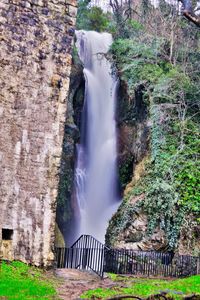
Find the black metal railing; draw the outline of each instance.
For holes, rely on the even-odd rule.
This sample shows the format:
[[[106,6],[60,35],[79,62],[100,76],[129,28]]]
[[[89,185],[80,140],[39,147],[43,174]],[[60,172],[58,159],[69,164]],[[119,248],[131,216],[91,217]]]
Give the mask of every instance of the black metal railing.
[[[99,276],[103,277],[104,269],[104,252],[105,248],[103,244],[91,236],[87,235],[83,235],[69,248],[57,248],[56,251],[57,268],[70,268],[86,270],[91,270],[98,274]]]
[[[152,276],[175,277],[181,277],[200,274],[200,257],[186,256],[175,255],[172,253],[166,253],[147,251],[139,251],[123,249],[110,249],[91,236],[87,235],[83,235],[69,248],[56,248],[56,259],[58,268],[70,268],[86,270],[92,270],[102,277],[103,277],[104,272],[109,272],[117,274],[130,274],[142,276]]]
[[[119,249],[110,249],[105,251],[104,266],[104,272],[109,272],[117,274],[129,274],[145,276],[152,276],[175,277],[181,277],[199,274],[200,272],[200,257],[187,256],[173,255],[172,253],[150,252],[129,250]]]

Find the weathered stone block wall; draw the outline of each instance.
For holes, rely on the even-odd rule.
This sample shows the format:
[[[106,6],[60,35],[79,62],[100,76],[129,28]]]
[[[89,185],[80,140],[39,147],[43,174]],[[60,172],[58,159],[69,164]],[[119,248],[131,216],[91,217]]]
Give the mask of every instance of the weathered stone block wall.
[[[67,105],[66,101],[69,87],[69,78],[71,67],[71,57],[70,53],[76,16],[76,0],[0,0],[0,7],[0,234],[1,256],[6,256],[4,246],[10,247],[8,256],[38,265],[49,265],[54,257],[52,252],[54,240],[55,212],[60,162]],[[3,239],[10,239],[10,243],[2,242],[2,228],[13,230],[13,234],[5,238],[5,229]]]

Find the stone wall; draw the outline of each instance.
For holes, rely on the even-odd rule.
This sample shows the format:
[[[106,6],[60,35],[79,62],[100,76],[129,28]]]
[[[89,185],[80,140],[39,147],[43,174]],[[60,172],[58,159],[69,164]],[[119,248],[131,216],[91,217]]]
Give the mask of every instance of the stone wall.
[[[0,232],[1,254],[5,258],[7,252],[9,257],[39,265],[46,265],[51,264],[53,257],[55,215],[58,180],[67,105],[66,101],[69,88],[69,79],[71,67],[71,55],[70,55],[76,15],[76,0],[1,0],[0,5],[0,133]]]

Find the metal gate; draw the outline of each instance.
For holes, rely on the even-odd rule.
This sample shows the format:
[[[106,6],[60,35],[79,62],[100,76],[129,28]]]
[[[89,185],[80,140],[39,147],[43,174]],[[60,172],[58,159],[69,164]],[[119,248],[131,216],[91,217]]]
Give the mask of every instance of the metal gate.
[[[57,248],[56,251],[57,268],[68,268],[86,270],[92,270],[100,276],[103,277],[104,263],[104,245],[93,237],[89,235],[81,235],[79,239],[69,248]]]
[[[149,251],[140,251],[124,249],[111,249],[107,247],[90,235],[83,235],[69,248],[57,248],[56,250],[57,268],[69,268],[87,270],[92,270],[100,276],[103,277],[104,272],[111,272],[117,274],[130,274],[144,276],[142,275],[148,276],[181,277],[195,275],[200,273],[200,257],[176,255],[170,252],[166,253]]]

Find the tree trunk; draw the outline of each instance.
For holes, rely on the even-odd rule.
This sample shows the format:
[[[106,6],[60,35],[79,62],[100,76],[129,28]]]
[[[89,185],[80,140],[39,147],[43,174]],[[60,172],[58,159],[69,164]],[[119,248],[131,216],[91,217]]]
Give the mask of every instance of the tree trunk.
[[[198,16],[194,13],[192,5],[190,0],[177,0],[182,3],[183,7],[183,13],[185,17],[199,27],[200,27],[200,16]]]

